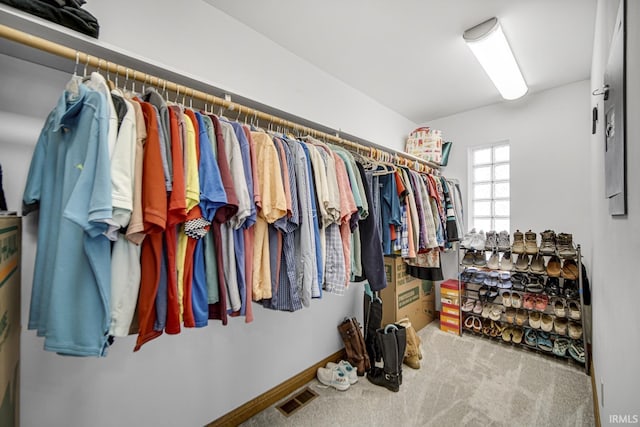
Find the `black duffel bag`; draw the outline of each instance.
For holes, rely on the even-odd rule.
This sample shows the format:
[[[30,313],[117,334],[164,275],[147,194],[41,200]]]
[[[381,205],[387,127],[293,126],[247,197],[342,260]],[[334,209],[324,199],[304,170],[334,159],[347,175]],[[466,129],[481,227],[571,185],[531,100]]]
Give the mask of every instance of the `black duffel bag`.
[[[98,39],[99,31],[99,24],[96,18],[90,13],[80,8],[87,1],[83,0],[0,0],[0,2],[34,15],[72,29]]]

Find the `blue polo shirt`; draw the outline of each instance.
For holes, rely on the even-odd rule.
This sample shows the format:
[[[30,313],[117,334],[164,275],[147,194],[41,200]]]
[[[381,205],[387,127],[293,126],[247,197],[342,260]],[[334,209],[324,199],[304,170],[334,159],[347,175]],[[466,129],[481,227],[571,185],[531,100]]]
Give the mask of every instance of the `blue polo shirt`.
[[[203,117],[199,112],[194,112],[198,122],[199,134],[199,144],[200,157],[199,164],[200,208],[203,216],[208,222],[212,222],[218,208],[227,204],[227,199],[220,173],[213,151],[212,146]],[[208,307],[209,301],[204,248],[204,239],[199,239],[194,250],[192,293],[192,308],[196,327],[207,327],[209,311]]]
[[[28,328],[37,330],[38,335],[45,337],[44,350],[77,356],[105,356],[110,319],[110,242],[103,234],[107,229],[106,220],[110,219],[112,210],[110,164],[107,139],[108,123],[107,104],[104,95],[80,85],[77,95],[65,91],[48,117],[37,142],[30,167],[23,199],[25,214],[39,207],[38,242],[35,265]]]

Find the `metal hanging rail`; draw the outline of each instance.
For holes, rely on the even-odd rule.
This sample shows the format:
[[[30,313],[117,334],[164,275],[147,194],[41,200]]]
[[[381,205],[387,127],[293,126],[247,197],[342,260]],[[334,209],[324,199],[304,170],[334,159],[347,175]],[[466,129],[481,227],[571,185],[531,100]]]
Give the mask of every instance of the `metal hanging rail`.
[[[377,160],[392,162],[411,167],[420,171],[436,172],[441,166],[407,153],[401,152],[391,149],[379,149],[361,144],[324,132],[239,104],[189,87],[120,65],[115,63],[30,34],[4,25],[0,24],[0,37],[73,61],[86,67],[89,66],[133,80],[176,93],[176,99],[180,94],[191,99],[198,99],[206,104],[210,104],[237,112],[238,116],[242,115],[265,121],[274,125],[304,133],[333,142],[365,154]]]

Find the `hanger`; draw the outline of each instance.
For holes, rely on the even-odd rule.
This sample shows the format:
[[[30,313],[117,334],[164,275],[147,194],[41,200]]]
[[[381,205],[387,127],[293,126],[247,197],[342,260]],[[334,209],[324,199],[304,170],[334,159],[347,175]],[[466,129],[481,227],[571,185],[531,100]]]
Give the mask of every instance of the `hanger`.
[[[174,101],[174,102],[176,105],[180,105],[178,101],[178,99],[180,91],[180,85],[177,85],[176,88],[176,95]]]
[[[76,51],[75,59],[75,63],[73,72],[73,76],[77,76],[77,71],[79,63],[79,56],[80,52],[78,51]]]
[[[77,75],[77,70],[79,63],[79,53],[80,52],[76,51],[76,56],[74,68],[71,78],[67,84],[65,88],[68,93],[69,98],[78,97],[80,90],[80,84],[83,79]]]
[[[109,67],[110,62],[109,61],[105,61],[106,63],[106,81],[110,91],[114,89],[114,84],[111,80],[110,75],[110,65]]]
[[[90,57],[91,56],[87,54],[86,57],[86,61],[84,65],[83,73],[83,77],[87,77],[87,70],[89,63]]]

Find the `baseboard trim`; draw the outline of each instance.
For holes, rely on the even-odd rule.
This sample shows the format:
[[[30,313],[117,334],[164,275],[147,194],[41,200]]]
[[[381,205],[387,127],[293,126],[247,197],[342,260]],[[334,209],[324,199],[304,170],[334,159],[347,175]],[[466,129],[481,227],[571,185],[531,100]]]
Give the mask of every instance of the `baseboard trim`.
[[[257,397],[208,424],[207,427],[230,426],[236,426],[247,420],[258,413],[268,408],[315,378],[318,367],[323,367],[329,362],[337,362],[345,357],[344,348],[301,372]]]
[[[599,409],[599,403],[596,382],[596,377],[593,363],[593,359],[591,359],[590,362],[591,381],[592,385],[592,396],[593,400],[594,412],[595,423],[596,427],[601,427],[601,423]]]

